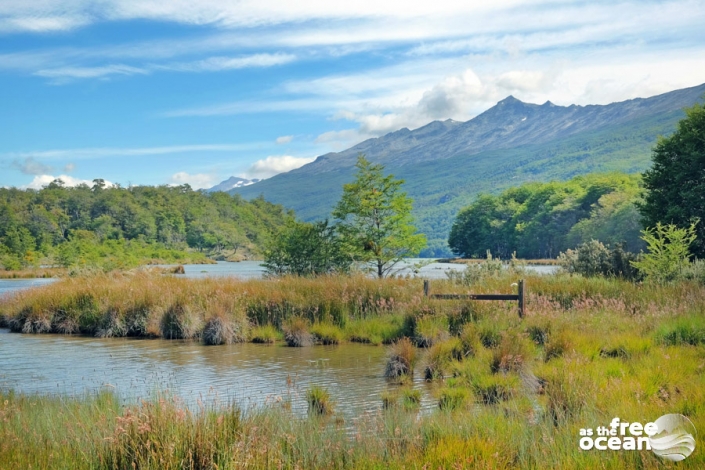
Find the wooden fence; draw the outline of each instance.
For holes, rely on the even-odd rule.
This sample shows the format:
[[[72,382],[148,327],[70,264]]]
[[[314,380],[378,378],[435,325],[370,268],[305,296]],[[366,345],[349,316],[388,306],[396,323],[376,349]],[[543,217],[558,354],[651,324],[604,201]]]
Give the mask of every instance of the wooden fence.
[[[424,296],[434,299],[443,299],[450,300],[465,299],[470,300],[511,301],[517,301],[519,314],[519,318],[523,318],[525,313],[525,283],[523,279],[518,281],[518,294],[430,294],[430,280],[424,280]]]

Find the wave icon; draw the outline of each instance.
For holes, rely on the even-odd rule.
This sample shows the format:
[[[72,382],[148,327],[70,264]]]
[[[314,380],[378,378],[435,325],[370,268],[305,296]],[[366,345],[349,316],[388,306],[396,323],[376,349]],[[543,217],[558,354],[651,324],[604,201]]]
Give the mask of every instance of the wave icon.
[[[674,462],[683,460],[689,456],[695,449],[695,439],[696,429],[692,422],[687,418],[680,414],[667,414],[657,419],[655,423],[658,429],[657,433],[649,437],[650,444],[653,452],[663,458]]]

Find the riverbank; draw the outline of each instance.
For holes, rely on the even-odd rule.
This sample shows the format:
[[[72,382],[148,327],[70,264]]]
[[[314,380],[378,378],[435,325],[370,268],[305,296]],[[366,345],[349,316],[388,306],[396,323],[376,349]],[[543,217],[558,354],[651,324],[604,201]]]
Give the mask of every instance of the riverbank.
[[[64,268],[37,268],[35,269],[11,270],[0,270],[0,279],[36,279],[53,278],[65,276],[68,271]]]

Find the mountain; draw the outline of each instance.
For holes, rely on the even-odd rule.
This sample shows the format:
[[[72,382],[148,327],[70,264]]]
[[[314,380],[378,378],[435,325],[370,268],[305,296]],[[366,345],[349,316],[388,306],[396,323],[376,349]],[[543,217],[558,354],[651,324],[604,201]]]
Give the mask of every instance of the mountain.
[[[205,191],[210,192],[220,191],[227,192],[233,189],[248,186],[256,183],[262,180],[258,179],[246,179],[238,177],[233,176],[223,181],[217,185],[210,188]]]
[[[342,152],[322,155],[311,163],[252,185],[231,190],[249,198],[262,194],[268,200],[295,210],[297,215],[306,221],[327,217],[342,191],[342,185],[351,180],[357,155],[363,152],[370,161],[384,164],[387,172],[405,180],[405,189],[413,199],[417,226],[429,238],[429,248],[422,253],[427,256],[444,256],[449,254],[446,242],[455,214],[482,192],[497,193],[508,187],[531,181],[567,180],[579,174],[610,171],[641,172],[650,166],[651,149],[658,136],[671,133],[684,114],[683,109],[700,100],[705,92],[705,84],[648,98],[639,98],[607,105],[557,106],[549,101],[540,105],[523,102],[511,96],[467,122],[435,121],[415,130],[404,128],[378,138],[369,139]]]

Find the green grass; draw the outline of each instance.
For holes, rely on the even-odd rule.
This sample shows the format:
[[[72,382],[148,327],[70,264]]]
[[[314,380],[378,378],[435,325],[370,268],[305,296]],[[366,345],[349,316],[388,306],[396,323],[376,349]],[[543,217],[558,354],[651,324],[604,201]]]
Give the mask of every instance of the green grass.
[[[350,341],[355,342],[377,345],[384,344],[390,344],[403,336],[403,319],[401,315],[395,315],[391,314],[382,316],[364,318],[352,322],[346,327],[345,332],[346,336]]]
[[[255,343],[272,344],[278,341],[283,341],[283,334],[272,325],[266,325],[262,326],[255,327],[251,329],[249,338],[251,342]]]
[[[318,343],[325,345],[337,345],[344,341],[345,337],[343,330],[337,326],[325,323],[317,323],[311,327],[311,332]]]

